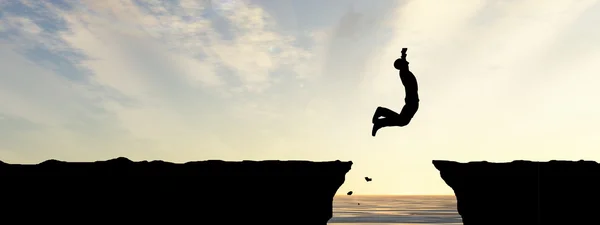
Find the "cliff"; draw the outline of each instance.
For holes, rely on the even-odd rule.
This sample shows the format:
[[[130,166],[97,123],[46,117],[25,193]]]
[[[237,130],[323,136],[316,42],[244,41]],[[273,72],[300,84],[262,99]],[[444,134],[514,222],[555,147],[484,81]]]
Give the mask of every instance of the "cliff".
[[[599,208],[600,192],[600,165],[591,161],[555,161],[545,162],[515,161],[508,163],[497,163],[479,162],[461,163],[449,161],[433,161],[434,166],[439,170],[442,178],[454,191],[457,199],[457,209],[465,225],[472,225],[509,224],[513,225],[552,224],[600,224],[597,214]]]
[[[78,222],[143,223],[147,222],[169,224],[193,223],[198,224],[306,224],[325,225],[332,216],[332,201],[337,190],[344,183],[345,175],[351,168],[352,162],[266,161],[245,161],[241,162],[207,161],[178,164],[160,161],[151,161],[133,162],[125,158],[118,158],[114,160],[78,163],[51,160],[35,165],[21,165],[0,163],[0,174],[3,211],[2,216],[5,221],[17,220],[21,223],[38,221],[49,222]]]

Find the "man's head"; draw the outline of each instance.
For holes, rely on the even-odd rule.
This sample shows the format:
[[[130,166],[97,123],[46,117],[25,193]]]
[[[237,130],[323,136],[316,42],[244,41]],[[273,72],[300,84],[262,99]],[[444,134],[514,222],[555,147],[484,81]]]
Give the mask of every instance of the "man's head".
[[[400,58],[396,60],[395,59],[394,66],[397,70],[403,70],[408,68],[409,61],[408,63],[407,61]]]

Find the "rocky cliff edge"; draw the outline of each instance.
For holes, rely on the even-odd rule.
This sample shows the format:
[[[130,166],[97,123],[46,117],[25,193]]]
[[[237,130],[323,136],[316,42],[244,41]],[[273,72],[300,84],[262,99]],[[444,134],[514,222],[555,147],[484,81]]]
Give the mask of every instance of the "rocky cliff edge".
[[[454,191],[457,201],[457,208],[465,225],[472,225],[509,224],[513,225],[552,224],[600,224],[598,217],[600,194],[600,165],[592,161],[551,161],[547,162],[515,161],[507,163],[474,162],[464,163],[436,160],[432,162],[440,172],[441,177]]]
[[[214,161],[191,162],[180,164],[158,161],[133,162],[124,157],[105,161],[75,163],[51,160],[35,165],[24,165],[0,163],[0,174],[3,211],[3,220],[26,222],[81,222],[140,223],[151,222],[171,224],[193,223],[198,224],[313,224],[325,225],[332,216],[332,200],[339,187],[344,183],[345,175],[351,168],[352,162],[268,161],[248,161],[236,162]]]

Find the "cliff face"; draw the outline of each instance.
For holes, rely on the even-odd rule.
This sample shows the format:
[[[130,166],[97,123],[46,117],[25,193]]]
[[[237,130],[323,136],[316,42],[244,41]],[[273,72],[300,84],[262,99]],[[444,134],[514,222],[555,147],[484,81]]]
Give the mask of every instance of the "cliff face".
[[[332,216],[332,200],[339,187],[344,183],[345,175],[351,168],[352,162],[266,161],[248,161],[238,162],[208,161],[177,164],[159,161],[132,162],[124,157],[112,160],[86,163],[74,163],[51,160],[35,165],[17,165],[0,163],[0,191],[3,196],[0,204],[4,205],[2,214],[3,220],[16,219],[22,223],[40,220],[46,222],[123,222],[177,224],[185,223],[206,224],[312,224],[325,225]]]
[[[439,170],[442,178],[454,191],[457,199],[457,207],[465,225],[512,224],[510,225],[526,224],[530,225],[537,224],[599,224],[598,214],[600,195],[600,166],[596,162],[586,161],[554,161],[546,162],[514,161],[510,163],[497,163],[479,162],[461,163],[449,161],[433,161],[434,166]]]

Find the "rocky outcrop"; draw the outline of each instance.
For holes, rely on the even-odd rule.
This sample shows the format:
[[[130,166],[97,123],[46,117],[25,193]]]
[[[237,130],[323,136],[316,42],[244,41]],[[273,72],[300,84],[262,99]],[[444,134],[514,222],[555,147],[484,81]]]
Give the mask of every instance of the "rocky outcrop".
[[[115,224],[119,223],[196,224],[306,224],[325,225],[332,216],[332,201],[337,190],[344,183],[345,175],[351,168],[352,162],[266,161],[250,161],[236,162],[214,161],[191,162],[180,164],[158,161],[132,162],[124,157],[111,160],[85,163],[64,162],[51,160],[35,165],[21,165],[0,163],[0,189],[3,221],[18,221],[22,223],[39,221],[46,222],[76,222],[80,224],[99,222]]]
[[[442,178],[454,191],[457,199],[457,209],[465,225],[472,225],[509,224],[513,225],[562,224],[576,225],[581,224],[600,224],[598,217],[600,194],[600,165],[591,161],[555,161],[545,162],[515,161],[508,163],[497,163],[479,162],[461,163],[449,161],[433,161],[434,166],[439,170]]]

